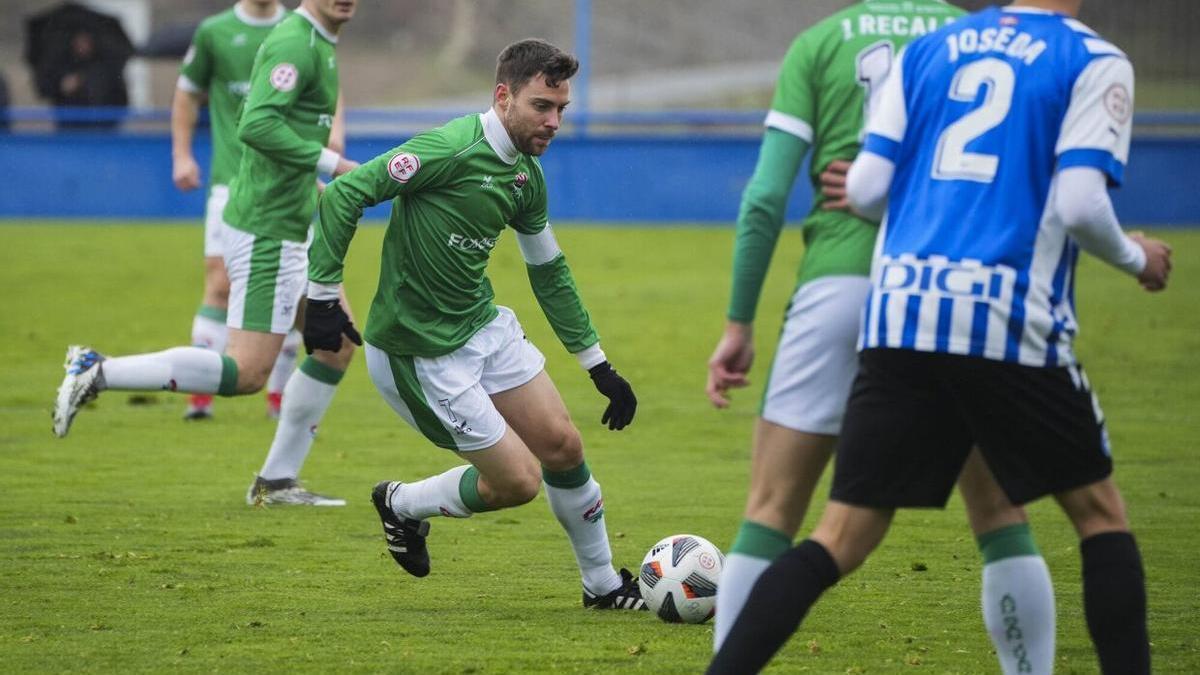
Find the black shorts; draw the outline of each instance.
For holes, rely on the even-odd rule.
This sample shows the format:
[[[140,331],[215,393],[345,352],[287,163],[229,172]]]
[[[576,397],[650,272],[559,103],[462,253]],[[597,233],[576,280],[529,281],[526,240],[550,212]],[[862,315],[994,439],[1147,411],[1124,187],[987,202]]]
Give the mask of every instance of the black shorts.
[[[944,507],[972,445],[977,445],[1000,486],[1014,504],[1023,504],[1040,497],[1096,482],[1110,476],[1112,463],[1103,416],[1080,367],[1032,367],[980,358],[894,349],[871,349],[860,353],[860,369],[853,384],[837,450],[831,498],[849,504],[872,507]]]

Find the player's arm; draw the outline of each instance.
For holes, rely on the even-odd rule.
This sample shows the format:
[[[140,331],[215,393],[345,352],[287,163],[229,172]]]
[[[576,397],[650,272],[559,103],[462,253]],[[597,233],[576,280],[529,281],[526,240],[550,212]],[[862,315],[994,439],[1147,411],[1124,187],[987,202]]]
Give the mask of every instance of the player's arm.
[[[353,169],[330,183],[319,197],[313,240],[308,252],[308,284],[304,333],[306,349],[339,350],[343,332],[354,339],[358,336],[339,301],[344,271],[344,261],[364,209],[406,193],[426,188],[436,183],[447,163],[444,158],[450,156],[437,134],[424,134]]]
[[[315,168],[318,172],[335,176],[350,170],[354,165],[336,152],[315,141],[302,138],[286,123],[285,113],[296,101],[308,82],[316,77],[316,68],[308,44],[294,40],[274,41],[268,39],[263,45],[252,73],[250,91],[244,104],[238,127],[238,137],[241,142],[281,164],[303,169]]]
[[[1056,147],[1058,163],[1052,206],[1056,215],[1068,233],[1085,251],[1136,277],[1147,290],[1156,291],[1165,288],[1170,269],[1170,248],[1165,243],[1139,235],[1129,236],[1122,231],[1107,191],[1108,184],[1118,185],[1122,182],[1132,131],[1133,91],[1134,78],[1131,64],[1125,58],[1113,56],[1094,60],[1078,75]]]
[[[743,193],[736,226],[732,270],[731,294],[723,334],[708,362],[709,374],[705,392],[716,407],[725,407],[730,405],[725,393],[731,388],[746,386],[749,382],[746,376],[753,362],[753,323],[763,284],[784,223],[788,198],[809,146],[807,139],[776,127],[768,127],[764,133],[755,170]]]
[[[765,277],[784,223],[788,197],[813,138],[811,121],[817,113],[811,75],[820,70],[814,60],[816,51],[809,36],[802,34],[790,46],[781,66],[754,173],[743,192],[735,232],[730,299],[723,334],[708,362],[706,393],[715,407],[729,406],[726,392],[731,388],[745,386],[754,355],[752,326]]]
[[[206,31],[203,26],[196,31],[182,63],[172,102],[170,123],[172,143],[172,179],[178,189],[188,191],[200,187],[200,170],[192,151],[194,132],[199,116],[200,107],[212,77],[213,65]]]
[[[529,200],[534,205],[513,224],[532,290],[539,305],[559,340],[589,374],[598,391],[610,402],[600,420],[612,430],[619,430],[631,423],[636,412],[637,400],[628,382],[613,369],[600,345],[599,337],[581,298],[564,254],[547,219],[544,181],[536,180],[537,193]]]
[[[345,109],[344,92],[339,88],[335,112],[332,122],[329,138],[325,146],[340,155],[345,155],[346,145]]]
[[[871,116],[866,122],[866,131],[863,147],[848,171],[846,179],[847,200],[854,211],[871,220],[881,220],[886,209],[889,193],[894,175],[895,164],[907,127],[907,107],[904,90],[904,61],[905,53],[903,49],[897,56],[879,93],[878,103],[872,106]]]

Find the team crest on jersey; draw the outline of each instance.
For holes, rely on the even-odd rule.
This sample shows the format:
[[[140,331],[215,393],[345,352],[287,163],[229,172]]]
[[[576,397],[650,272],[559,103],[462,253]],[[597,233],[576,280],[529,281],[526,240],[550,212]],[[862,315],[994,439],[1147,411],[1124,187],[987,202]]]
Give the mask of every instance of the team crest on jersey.
[[[1132,107],[1130,103],[1131,98],[1127,89],[1123,84],[1118,83],[1110,86],[1104,96],[1104,103],[1106,110],[1113,119],[1122,124],[1128,121],[1132,113]]]
[[[417,172],[420,168],[421,163],[419,157],[410,153],[403,152],[397,154],[391,158],[388,163],[388,172],[391,178],[400,183],[407,183]]]
[[[238,33],[233,37],[231,41],[231,45],[237,47],[243,46],[247,43],[247,38],[246,34],[242,33]]]
[[[277,90],[281,92],[288,92],[294,89],[298,81],[298,72],[296,67],[290,63],[280,63],[273,68],[270,74],[270,84]]]

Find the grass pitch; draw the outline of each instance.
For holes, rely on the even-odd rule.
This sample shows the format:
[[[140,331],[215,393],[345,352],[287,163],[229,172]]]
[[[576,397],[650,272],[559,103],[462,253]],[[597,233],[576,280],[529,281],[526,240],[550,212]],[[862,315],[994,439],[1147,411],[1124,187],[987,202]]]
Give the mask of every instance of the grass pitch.
[[[185,424],[179,395],[108,393],[81,413],[68,439],[51,437],[49,414],[65,345],[81,341],[113,355],[186,345],[201,286],[201,228],[189,225],[68,224],[43,222],[0,225],[0,272],[6,307],[0,327],[0,560],[0,662],[6,671],[258,671],[472,673],[577,672],[699,672],[710,655],[711,626],[669,626],[644,613],[584,612],[572,553],[543,499],[519,509],[432,523],[433,575],[418,581],[399,570],[387,556],[368,492],[380,478],[415,479],[450,467],[456,460],[406,428],[377,395],[359,358],[340,388],[303,474],[312,488],[350,499],[345,509],[249,508],[242,499],[274,433],[260,396],[218,401],[214,421]],[[754,383],[727,411],[711,410],[702,392],[707,358],[720,333],[727,294],[731,230],[568,226],[557,231],[611,359],[636,389],[641,404],[633,427],[618,434],[598,425],[604,401],[554,338],[530,294],[516,247],[507,237],[496,251],[491,273],[500,302],[514,308],[547,362],[584,436],[589,462],[604,488],[616,564],[635,569],[647,547],[668,533],[695,532],[727,548],[738,523],[747,485],[750,429],[801,244],[797,232],[784,233],[761,304]],[[1121,485],[1145,556],[1155,668],[1163,673],[1200,671],[1199,462],[1195,455],[1200,424],[1200,231],[1167,231],[1177,257],[1172,289],[1150,297],[1123,275],[1086,259],[1080,273],[1081,353],[1108,417]],[[828,593],[773,665],[774,672],[988,672],[997,669],[978,611],[980,562],[957,495],[945,511],[902,511],[883,547],[862,569]],[[1053,573],[1057,593],[1059,673],[1096,671],[1082,615],[1077,542],[1066,519],[1048,502],[1030,508],[1038,541]],[[347,286],[361,322],[374,292],[382,228],[364,226],[352,248]],[[804,528],[809,528],[823,505],[823,484]]]

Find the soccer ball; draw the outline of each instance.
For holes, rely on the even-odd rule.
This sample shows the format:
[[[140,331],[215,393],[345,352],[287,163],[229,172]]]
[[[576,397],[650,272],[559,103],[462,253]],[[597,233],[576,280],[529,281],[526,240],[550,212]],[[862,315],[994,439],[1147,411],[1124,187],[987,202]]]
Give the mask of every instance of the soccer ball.
[[[718,581],[724,562],[724,554],[707,539],[691,534],[677,534],[663,539],[654,545],[645,556],[640,571],[640,583],[642,595],[648,607],[664,621],[675,623],[702,623],[714,615]]]

